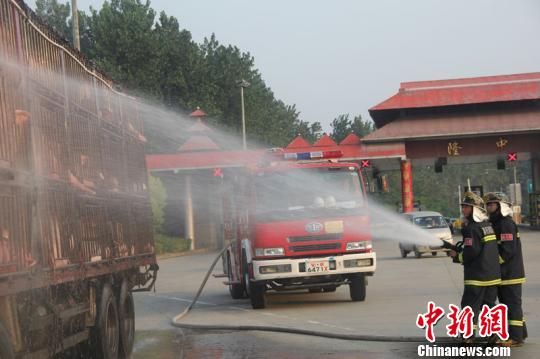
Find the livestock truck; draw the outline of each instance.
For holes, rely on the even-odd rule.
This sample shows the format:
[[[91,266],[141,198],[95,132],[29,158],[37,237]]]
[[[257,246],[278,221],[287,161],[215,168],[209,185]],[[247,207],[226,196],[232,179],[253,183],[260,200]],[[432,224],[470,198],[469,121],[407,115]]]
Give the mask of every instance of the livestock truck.
[[[48,358],[60,353],[78,353],[84,357],[116,358],[129,357],[133,346],[135,326],[135,311],[132,292],[150,290],[156,279],[157,267],[154,249],[144,150],[146,141],[136,101],[115,91],[112,82],[86,61],[84,57],[35,16],[22,1],[0,0],[0,358]]]

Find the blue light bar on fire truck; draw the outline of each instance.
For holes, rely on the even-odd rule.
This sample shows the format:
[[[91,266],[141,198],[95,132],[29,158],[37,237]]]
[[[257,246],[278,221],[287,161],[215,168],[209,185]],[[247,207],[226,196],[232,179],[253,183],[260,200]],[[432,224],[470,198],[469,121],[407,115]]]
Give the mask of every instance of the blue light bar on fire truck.
[[[337,150],[335,151],[320,151],[310,152],[288,153],[283,154],[285,160],[307,160],[324,159],[339,158],[343,156],[342,151]]]

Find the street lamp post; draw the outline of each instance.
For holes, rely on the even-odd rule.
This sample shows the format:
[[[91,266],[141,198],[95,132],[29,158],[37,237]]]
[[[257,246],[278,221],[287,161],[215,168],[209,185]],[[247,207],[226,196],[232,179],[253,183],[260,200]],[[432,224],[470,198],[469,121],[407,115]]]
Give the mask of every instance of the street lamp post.
[[[243,150],[247,150],[246,137],[246,133],[245,116],[244,95],[244,88],[249,87],[250,83],[243,79],[237,81],[237,85],[240,87],[241,103],[241,110],[242,130]]]
[[[77,4],[77,0],[71,0],[72,12],[72,30],[73,44],[76,49],[80,51],[80,43],[79,28],[78,9]]]

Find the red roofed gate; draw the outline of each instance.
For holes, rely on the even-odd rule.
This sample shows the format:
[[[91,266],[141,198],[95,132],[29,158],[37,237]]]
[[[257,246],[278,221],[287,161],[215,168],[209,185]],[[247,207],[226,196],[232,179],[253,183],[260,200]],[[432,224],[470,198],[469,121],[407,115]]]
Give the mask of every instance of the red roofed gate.
[[[147,156],[147,167],[153,174],[162,178],[169,194],[169,201],[182,204],[178,209],[178,213],[183,213],[183,232],[184,238],[191,240],[192,249],[214,247],[218,247],[221,241],[217,232],[219,223],[225,223],[226,210],[216,210],[216,206],[211,204],[211,199],[218,195],[219,190],[216,186],[226,187],[229,176],[235,171],[239,171],[248,166],[257,165],[265,153],[265,149],[244,150],[221,150],[212,137],[217,134],[200,119],[205,113],[199,110],[192,113],[192,117],[197,117],[197,121],[187,130],[191,135],[178,149],[177,153]],[[341,161],[370,162],[375,161],[379,163],[392,161],[397,163],[404,155],[404,145],[399,143],[363,145],[361,139],[352,133],[338,145],[325,133],[313,146],[299,135],[284,149],[284,153],[338,151],[342,153]]]
[[[521,160],[531,159],[533,170],[533,192],[540,190],[540,73],[528,73],[511,75],[445,80],[402,83],[398,93],[370,109],[370,114],[378,129],[361,140],[368,146],[378,144],[404,144],[407,160],[414,162],[429,159],[443,163],[462,163],[468,159],[478,157],[490,161],[504,161],[510,152]]]

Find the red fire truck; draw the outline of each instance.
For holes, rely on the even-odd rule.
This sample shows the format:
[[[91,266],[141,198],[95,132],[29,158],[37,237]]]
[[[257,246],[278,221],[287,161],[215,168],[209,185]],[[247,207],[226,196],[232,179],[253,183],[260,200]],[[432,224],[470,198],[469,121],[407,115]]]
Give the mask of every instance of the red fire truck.
[[[372,247],[369,219],[362,175],[357,164],[336,161],[342,155],[340,151],[288,153],[277,152],[282,158],[235,175],[224,191],[223,211],[224,215],[225,242],[231,244],[223,259],[224,269],[231,296],[236,299],[249,295],[253,309],[265,308],[265,293],[270,290],[281,291],[307,289],[311,292],[332,292],[342,285],[349,285],[351,300],[364,302],[366,294],[367,276],[373,276],[376,266],[376,255]]]

